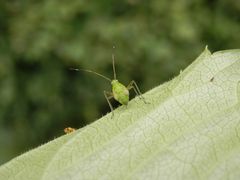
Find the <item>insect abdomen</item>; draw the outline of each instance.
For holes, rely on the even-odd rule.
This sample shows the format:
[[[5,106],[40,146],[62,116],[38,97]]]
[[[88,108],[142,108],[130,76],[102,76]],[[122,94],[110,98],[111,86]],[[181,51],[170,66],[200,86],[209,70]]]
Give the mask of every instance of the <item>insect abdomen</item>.
[[[112,90],[115,101],[116,100],[120,103],[124,105],[127,105],[129,101],[129,92],[127,88],[122,84],[117,81],[118,80],[112,80],[116,82],[112,82]]]

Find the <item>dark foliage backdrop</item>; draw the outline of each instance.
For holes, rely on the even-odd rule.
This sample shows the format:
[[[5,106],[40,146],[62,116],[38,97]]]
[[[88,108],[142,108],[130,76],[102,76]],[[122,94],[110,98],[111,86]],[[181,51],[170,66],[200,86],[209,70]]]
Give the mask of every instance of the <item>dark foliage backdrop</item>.
[[[133,79],[137,81],[142,91],[144,92],[170,79],[176,75],[184,68],[208,45],[211,51],[226,49],[239,48],[240,42],[240,3],[236,0],[174,0],[170,1],[166,0],[125,0],[121,1],[109,0],[88,1],[84,0],[42,0],[38,1],[22,0],[14,0],[10,1],[0,1],[0,148],[0,164],[28,150],[63,134],[63,128],[69,126],[79,128],[95,120],[108,112],[109,108],[104,98],[102,91],[110,88],[109,83],[91,74],[70,72],[68,67],[80,67],[95,70],[108,76],[112,76],[111,61],[112,45],[117,45],[115,50],[118,78],[126,84]]]

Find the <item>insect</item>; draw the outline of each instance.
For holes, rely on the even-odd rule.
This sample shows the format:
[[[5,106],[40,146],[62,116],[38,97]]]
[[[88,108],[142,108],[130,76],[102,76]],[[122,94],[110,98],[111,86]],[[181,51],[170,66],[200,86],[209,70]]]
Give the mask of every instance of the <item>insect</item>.
[[[67,127],[68,128],[64,128],[64,132],[67,134],[74,132],[76,129],[75,128]]]
[[[80,71],[85,71],[99,76],[110,82],[112,87],[112,92],[106,91],[103,92],[106,99],[111,110],[112,114],[111,118],[115,117],[114,116],[113,107],[110,101],[113,98],[121,104],[123,105],[127,105],[129,101],[129,90],[133,89],[136,95],[146,104],[148,104],[147,103],[142,95],[141,91],[140,91],[138,86],[136,82],[133,80],[126,86],[121,83],[117,80],[116,74],[115,63],[115,58],[114,54],[112,54],[112,58],[113,74],[114,75],[113,80],[105,76],[94,71],[84,69],[80,69],[70,68],[71,70]],[[113,48],[115,48],[114,46]]]

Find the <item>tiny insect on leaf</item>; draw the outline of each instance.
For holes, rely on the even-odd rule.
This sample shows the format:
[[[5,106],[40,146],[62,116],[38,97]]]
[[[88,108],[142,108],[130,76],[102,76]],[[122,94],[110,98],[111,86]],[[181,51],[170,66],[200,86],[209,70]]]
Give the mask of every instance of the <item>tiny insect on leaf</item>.
[[[64,128],[64,132],[67,134],[74,132],[76,129],[75,128],[67,127],[68,128]]]
[[[129,90],[133,89],[136,95],[146,104],[147,104],[136,82],[133,80],[126,86],[121,83],[117,80],[116,74],[115,63],[115,57],[114,53],[112,53],[112,57],[113,75],[113,80],[101,74],[91,70],[84,69],[70,68],[70,70],[79,71],[83,71],[87,72],[92,73],[105,79],[106,80],[111,82],[112,90],[111,92],[107,91],[104,91],[104,95],[107,101],[112,113],[112,119],[114,116],[113,107],[110,101],[112,98],[119,102],[119,103],[123,105],[127,105],[129,101]],[[115,48],[113,45],[113,49]]]

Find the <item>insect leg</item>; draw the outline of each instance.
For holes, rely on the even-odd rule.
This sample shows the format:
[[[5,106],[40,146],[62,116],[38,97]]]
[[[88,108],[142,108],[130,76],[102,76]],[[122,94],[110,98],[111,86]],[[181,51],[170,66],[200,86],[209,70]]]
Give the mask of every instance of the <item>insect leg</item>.
[[[133,89],[135,92],[139,97],[139,98],[143,100],[146,105],[148,103],[146,102],[144,97],[143,97],[141,92],[138,87],[135,81],[133,80],[132,80],[127,87],[128,90]]]
[[[113,99],[113,94],[111,92],[105,91],[104,90],[104,95],[108,103],[111,110],[112,114],[111,118],[113,118],[114,114],[112,105],[110,101],[109,101],[112,97]]]

